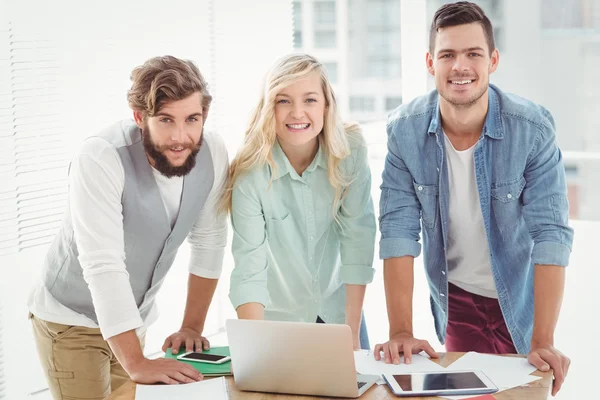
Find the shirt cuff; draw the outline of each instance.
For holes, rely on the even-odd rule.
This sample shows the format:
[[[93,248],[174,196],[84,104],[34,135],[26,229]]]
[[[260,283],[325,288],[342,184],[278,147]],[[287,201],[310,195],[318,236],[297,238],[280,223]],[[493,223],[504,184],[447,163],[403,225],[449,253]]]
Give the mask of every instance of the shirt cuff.
[[[254,284],[245,284],[247,285],[230,290],[229,298],[235,310],[236,309],[243,304],[252,303],[259,303],[266,307],[270,302],[270,300],[267,289],[262,286]]]
[[[201,277],[211,279],[219,279],[221,274],[224,255],[225,250],[221,248],[212,250],[192,250],[190,258],[189,271],[192,274]]]
[[[540,242],[533,245],[532,260],[534,264],[545,265],[568,266],[571,251],[569,247],[563,244],[554,242]]]
[[[343,265],[340,270],[340,276],[343,283],[346,284],[365,285],[372,282],[374,275],[375,271],[373,267],[362,265]]]
[[[380,248],[379,257],[384,260],[391,258],[407,256],[411,256],[415,258],[419,256],[421,251],[421,244],[418,242],[413,240],[401,238],[389,238],[380,240]]]

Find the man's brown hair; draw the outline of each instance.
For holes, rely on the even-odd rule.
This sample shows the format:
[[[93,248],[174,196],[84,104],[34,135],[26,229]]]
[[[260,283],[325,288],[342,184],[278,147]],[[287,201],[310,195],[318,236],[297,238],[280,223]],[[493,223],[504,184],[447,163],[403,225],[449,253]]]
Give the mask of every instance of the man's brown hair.
[[[142,112],[145,117],[151,117],[157,114],[166,102],[181,100],[197,92],[201,92],[203,115],[205,120],[213,97],[209,93],[207,83],[197,67],[192,61],[179,59],[172,56],[153,57],[134,69],[131,74],[132,85],[127,95],[128,103],[131,109]]]
[[[477,4],[466,1],[458,1],[460,2],[446,4],[440,7],[434,15],[430,30],[429,52],[434,55],[435,41],[439,28],[443,28],[473,23],[480,23],[485,33],[490,55],[495,49],[495,45],[493,29],[491,22],[482,9]]]

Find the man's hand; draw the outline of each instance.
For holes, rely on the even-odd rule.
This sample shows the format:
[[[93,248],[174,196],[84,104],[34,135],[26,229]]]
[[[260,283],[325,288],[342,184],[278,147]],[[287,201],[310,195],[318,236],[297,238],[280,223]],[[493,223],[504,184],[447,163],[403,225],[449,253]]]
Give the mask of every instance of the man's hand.
[[[376,360],[381,360],[382,358],[380,352],[383,351],[384,362],[387,364],[391,363],[396,364],[400,364],[400,354],[404,355],[404,360],[406,364],[410,364],[412,359],[412,355],[424,351],[432,358],[439,358],[439,356],[427,341],[416,339],[409,333],[402,333],[391,336],[389,341],[383,344],[377,344],[374,349],[374,355]]]
[[[571,360],[558,350],[551,344],[540,345],[532,344],[531,351],[528,355],[528,362],[544,373],[552,369],[554,374],[554,379],[552,392],[552,396],[556,395],[560,389],[567,375]]]
[[[164,383],[168,384],[193,383],[203,379],[202,374],[192,367],[184,363],[171,359],[160,358],[151,360],[144,358],[139,361],[129,365],[127,372],[132,380],[137,383],[144,384]]]
[[[207,350],[211,347],[209,341],[196,330],[189,328],[181,328],[179,331],[169,336],[165,341],[162,348],[162,352],[166,352],[168,348],[172,348],[172,354],[178,354],[180,347],[184,344],[187,352],[195,351],[200,352],[203,350]]]

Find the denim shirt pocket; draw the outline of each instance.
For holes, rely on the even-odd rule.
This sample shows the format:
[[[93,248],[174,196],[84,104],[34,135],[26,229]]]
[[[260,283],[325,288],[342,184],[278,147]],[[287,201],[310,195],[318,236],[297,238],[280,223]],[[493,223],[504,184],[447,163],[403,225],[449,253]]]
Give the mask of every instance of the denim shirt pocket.
[[[430,229],[435,229],[437,218],[438,202],[439,190],[438,185],[428,185],[420,184],[414,181],[413,180],[414,189],[421,206],[421,217],[423,225]]]
[[[522,205],[520,201],[520,197],[525,186],[526,182],[524,178],[520,177],[506,182],[496,183],[492,185],[491,190],[492,203],[493,213],[499,230],[502,234],[507,233],[512,233],[519,223],[522,216]]]

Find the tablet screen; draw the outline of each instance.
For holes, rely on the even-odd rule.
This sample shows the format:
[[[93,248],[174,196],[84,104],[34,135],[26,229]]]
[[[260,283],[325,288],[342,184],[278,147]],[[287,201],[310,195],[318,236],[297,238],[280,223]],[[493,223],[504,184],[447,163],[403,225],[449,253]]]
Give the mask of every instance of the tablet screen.
[[[432,390],[465,389],[482,389],[487,387],[474,372],[461,372],[459,373],[429,373],[419,374],[419,373],[403,375],[393,375],[396,381],[403,391],[414,391],[416,392]]]

